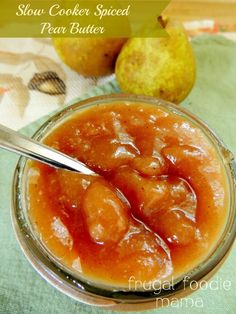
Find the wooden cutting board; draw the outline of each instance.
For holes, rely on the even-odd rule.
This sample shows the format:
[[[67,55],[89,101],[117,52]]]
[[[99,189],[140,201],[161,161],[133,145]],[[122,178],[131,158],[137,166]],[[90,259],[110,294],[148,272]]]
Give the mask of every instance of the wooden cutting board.
[[[164,12],[167,16],[172,16],[181,21],[186,21],[206,19],[213,19],[219,22],[228,23],[236,23],[236,0],[214,0],[216,1],[210,0],[172,0]]]

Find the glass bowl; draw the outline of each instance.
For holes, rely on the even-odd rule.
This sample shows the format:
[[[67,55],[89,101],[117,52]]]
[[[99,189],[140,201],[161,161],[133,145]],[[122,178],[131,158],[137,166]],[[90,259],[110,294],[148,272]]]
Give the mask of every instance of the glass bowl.
[[[20,158],[15,171],[12,194],[12,220],[14,229],[20,246],[26,257],[38,273],[51,284],[60,291],[76,300],[86,304],[108,308],[114,310],[143,310],[155,308],[167,305],[171,300],[175,300],[186,296],[192,292],[191,285],[192,282],[202,282],[209,279],[219,268],[227,256],[235,238],[236,232],[236,210],[235,197],[236,193],[235,164],[232,155],[219,138],[204,122],[186,110],[178,106],[156,98],[140,96],[115,94],[91,98],[72,105],[51,117],[38,129],[33,138],[40,141],[57,126],[77,112],[99,104],[112,103],[119,101],[132,103],[138,102],[157,105],[168,109],[187,118],[200,128],[205,134],[217,150],[225,168],[229,189],[229,205],[227,221],[221,235],[214,248],[207,258],[188,273],[175,280],[171,286],[167,288],[163,287],[158,290],[138,291],[134,291],[111,288],[109,289],[93,285],[85,280],[79,278],[53,258],[40,241],[36,235],[27,215],[27,198],[25,184],[27,160],[23,157]]]

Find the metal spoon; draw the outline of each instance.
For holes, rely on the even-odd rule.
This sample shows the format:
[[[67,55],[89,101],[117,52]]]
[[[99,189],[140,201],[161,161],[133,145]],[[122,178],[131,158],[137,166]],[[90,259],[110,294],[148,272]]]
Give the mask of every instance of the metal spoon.
[[[73,171],[82,173],[88,175],[92,175],[96,174],[83,163],[72,158],[68,156],[39,142],[27,137],[4,126],[0,125],[0,147],[7,150],[14,152],[29,158],[34,159],[41,162],[52,166],[57,168],[61,168]]]

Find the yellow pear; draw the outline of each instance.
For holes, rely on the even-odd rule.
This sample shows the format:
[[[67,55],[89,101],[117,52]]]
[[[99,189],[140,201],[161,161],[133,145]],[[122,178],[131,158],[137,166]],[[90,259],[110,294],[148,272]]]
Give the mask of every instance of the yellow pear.
[[[123,92],[153,96],[177,103],[181,102],[188,94],[194,85],[196,73],[196,67],[194,54],[188,38],[182,25],[167,19],[162,21],[169,36],[165,38],[133,38],[129,39],[122,49],[117,59],[115,72],[117,80]]]
[[[92,76],[96,77],[106,75],[112,73],[114,70],[116,59],[123,45],[127,39],[121,38],[55,38],[53,40],[54,46],[58,54],[65,63],[74,70],[81,74],[85,76]]]

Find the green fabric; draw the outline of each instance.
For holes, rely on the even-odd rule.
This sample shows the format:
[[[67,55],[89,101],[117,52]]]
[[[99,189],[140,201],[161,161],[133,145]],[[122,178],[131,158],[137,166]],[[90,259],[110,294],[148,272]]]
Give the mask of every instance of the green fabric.
[[[13,172],[18,156],[0,150],[0,252],[1,256],[0,265],[0,314],[14,313],[18,314],[27,313],[85,313],[96,314],[112,312],[80,304],[62,294],[45,282],[31,267],[23,255],[16,240],[12,229],[10,215],[11,188]],[[183,105],[203,119],[220,134],[230,150],[236,155],[236,136],[233,136],[236,131],[236,79],[236,44],[218,36],[202,36],[194,39],[193,45],[197,58],[198,73],[195,87]],[[214,277],[218,281],[230,280],[232,284],[230,291],[222,289],[215,291],[208,289],[206,291],[200,290],[194,293],[191,297],[195,300],[202,298],[203,308],[191,307],[191,303],[187,306],[171,307],[159,310],[163,314],[180,313],[213,313],[217,314],[228,313],[236,313],[236,283],[235,258],[236,248],[235,245],[224,265]],[[115,83],[115,81],[93,90],[82,98],[101,94],[106,94],[120,91]],[[23,131],[26,135],[31,135],[46,118],[44,118],[26,127]],[[158,310],[145,312],[153,313]]]

